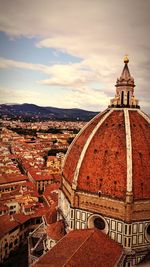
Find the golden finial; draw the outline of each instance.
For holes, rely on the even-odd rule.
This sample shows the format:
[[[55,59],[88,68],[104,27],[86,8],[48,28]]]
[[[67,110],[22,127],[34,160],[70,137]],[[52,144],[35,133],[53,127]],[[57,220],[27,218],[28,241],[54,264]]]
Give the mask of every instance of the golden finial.
[[[127,53],[124,57],[124,63],[128,63],[129,61],[129,59]]]

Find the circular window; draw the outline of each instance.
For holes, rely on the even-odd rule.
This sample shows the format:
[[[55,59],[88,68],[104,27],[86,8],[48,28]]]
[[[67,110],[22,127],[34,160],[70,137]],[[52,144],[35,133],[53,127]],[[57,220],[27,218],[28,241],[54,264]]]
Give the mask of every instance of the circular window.
[[[148,224],[146,228],[146,233],[145,231],[146,234],[146,238],[149,243],[150,241],[150,224]]]
[[[105,223],[103,219],[99,217],[98,217],[94,219],[94,226],[99,229],[102,230],[105,228]]]
[[[147,228],[147,234],[150,235],[150,223]]]
[[[98,214],[94,214],[90,216],[88,220],[88,228],[96,228],[107,234],[108,232],[108,224],[106,220],[101,216]]]

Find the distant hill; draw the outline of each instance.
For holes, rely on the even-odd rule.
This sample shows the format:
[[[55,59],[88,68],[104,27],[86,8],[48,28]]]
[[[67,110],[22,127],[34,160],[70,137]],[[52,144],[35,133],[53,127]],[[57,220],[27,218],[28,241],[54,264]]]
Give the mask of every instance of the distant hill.
[[[98,114],[98,112],[88,111],[80,109],[75,108],[69,109],[58,108],[52,107],[43,107],[32,104],[26,104],[28,103],[23,104],[1,104],[0,107],[0,117],[7,116],[11,118],[37,119],[41,119],[70,120],[83,120],[87,121],[91,119],[93,117]]]

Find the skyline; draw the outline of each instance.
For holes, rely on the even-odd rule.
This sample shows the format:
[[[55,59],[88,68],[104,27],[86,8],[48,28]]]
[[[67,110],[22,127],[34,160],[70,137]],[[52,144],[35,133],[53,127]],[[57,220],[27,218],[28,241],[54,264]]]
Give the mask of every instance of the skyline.
[[[116,80],[121,74],[123,67],[123,55],[129,54],[129,67],[131,74],[135,80],[135,96],[139,99],[141,108],[146,112],[149,112],[149,103],[150,99],[148,78],[150,67],[150,41],[149,33],[150,19],[149,15],[150,9],[150,1],[146,0],[144,2],[140,0],[125,1],[114,0],[110,1],[92,1],[86,0],[69,1],[65,0],[59,1],[47,1],[33,0],[29,2],[14,0],[13,2],[8,0],[4,1],[0,0],[1,9],[0,14],[0,93],[1,103],[31,103],[43,106],[53,106],[63,108],[79,108],[96,111],[103,110],[109,105],[110,99],[114,97]]]

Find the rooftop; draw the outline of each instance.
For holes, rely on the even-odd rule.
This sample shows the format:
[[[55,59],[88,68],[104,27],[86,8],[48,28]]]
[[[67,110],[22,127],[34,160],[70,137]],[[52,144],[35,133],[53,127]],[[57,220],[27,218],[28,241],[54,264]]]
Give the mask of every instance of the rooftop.
[[[35,263],[34,267],[75,267],[84,267],[82,266],[91,267],[101,266],[104,267],[114,267],[122,255],[123,249],[119,244],[112,240],[106,235],[96,229],[90,229],[86,230],[75,230],[70,232],[61,239],[52,249],[39,259],[39,261]]]

